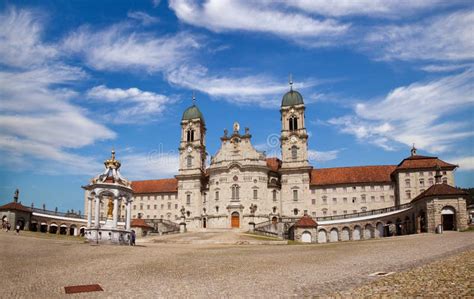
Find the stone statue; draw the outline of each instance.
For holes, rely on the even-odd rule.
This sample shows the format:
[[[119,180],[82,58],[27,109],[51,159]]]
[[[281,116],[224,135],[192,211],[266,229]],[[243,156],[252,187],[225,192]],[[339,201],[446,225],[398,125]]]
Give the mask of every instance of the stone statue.
[[[226,129],[224,129],[224,137],[227,137],[228,135],[228,130]]]
[[[183,205],[180,211],[183,217],[185,216],[185,209]]]
[[[18,202],[19,196],[19,189],[16,189],[14,195],[14,202]]]
[[[240,126],[238,122],[234,122],[233,127],[234,133],[238,133],[240,129]]]
[[[113,213],[113,204],[114,206],[112,199],[109,199],[108,204],[108,208],[107,215],[108,217],[112,217]]]

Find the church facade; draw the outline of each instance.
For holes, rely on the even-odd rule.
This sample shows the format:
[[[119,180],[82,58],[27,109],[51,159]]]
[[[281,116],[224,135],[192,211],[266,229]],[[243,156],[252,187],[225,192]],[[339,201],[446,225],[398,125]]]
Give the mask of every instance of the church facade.
[[[402,205],[410,202],[436,183],[435,175],[443,184],[454,186],[454,172],[457,167],[438,158],[418,155],[413,147],[411,155],[394,165],[324,168],[315,168],[308,162],[308,135],[305,125],[305,106],[302,95],[292,88],[283,96],[280,110],[281,116],[281,158],[269,157],[254,148],[249,128],[241,129],[239,124],[235,123],[230,131],[224,130],[220,147],[207,166],[206,137],[206,124],[204,116],[195,104],[184,111],[181,121],[181,130],[179,144],[179,172],[174,178],[156,180],[134,181],[130,184],[134,192],[131,207],[132,219],[158,220],[186,224],[187,230],[197,230],[209,228],[236,228],[247,230],[259,223],[280,219],[284,217],[300,218],[307,215],[315,219],[340,215],[345,215]],[[121,207],[118,212],[124,217],[125,207]]]

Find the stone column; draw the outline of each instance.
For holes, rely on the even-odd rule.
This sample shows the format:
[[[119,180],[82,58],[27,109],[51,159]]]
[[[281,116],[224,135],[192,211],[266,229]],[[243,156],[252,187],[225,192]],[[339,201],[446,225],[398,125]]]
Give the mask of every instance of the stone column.
[[[130,230],[131,228],[131,202],[128,198],[126,204],[126,230]]]
[[[92,226],[92,203],[93,197],[88,197],[88,201],[87,214],[88,216],[87,221],[87,228],[91,228]]]
[[[116,196],[114,196],[113,203],[113,228],[117,228],[118,216],[118,206],[119,198]]]
[[[100,227],[100,198],[99,196],[95,196],[95,227],[98,228]]]

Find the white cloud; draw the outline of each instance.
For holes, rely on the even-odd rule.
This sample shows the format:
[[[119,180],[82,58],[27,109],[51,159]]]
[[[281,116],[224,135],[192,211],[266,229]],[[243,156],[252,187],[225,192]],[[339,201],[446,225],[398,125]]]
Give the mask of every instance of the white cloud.
[[[39,33],[43,30],[43,25],[30,10],[9,9],[1,18],[0,35],[2,39],[1,51],[4,56],[2,62],[10,70],[0,70],[0,103],[0,125],[2,129],[0,136],[0,152],[2,156],[2,165],[25,167],[29,170],[39,172],[58,171],[62,173],[83,173],[91,170],[91,159],[74,153],[74,150],[90,145],[97,141],[115,138],[115,133],[104,126],[88,118],[85,110],[70,102],[77,94],[70,86],[86,77],[85,73],[79,68],[66,65],[57,60],[57,48],[42,43]],[[24,38],[26,41],[20,45]]]
[[[455,143],[474,135],[470,127],[470,120],[446,120],[446,117],[451,117],[457,113],[471,109],[474,103],[473,88],[474,70],[469,70],[462,73],[423,83],[414,83],[408,86],[396,88],[382,99],[358,104],[355,107],[355,115],[330,119],[329,123],[337,126],[342,132],[354,135],[358,140],[370,142],[388,150],[395,149],[398,143],[409,145],[414,143],[420,148],[432,152],[444,152],[452,148]]]
[[[67,52],[81,55],[84,59],[87,65],[98,70],[106,70],[111,71],[133,69],[144,69],[150,72],[162,71],[173,68],[189,59],[193,50],[200,47],[197,38],[187,33],[181,33],[173,36],[157,37],[151,34],[137,32],[133,31],[133,27],[124,23],[125,24],[116,24],[102,30],[92,30],[92,28],[82,27],[68,36],[64,41],[62,48]]]
[[[347,31],[350,26],[349,24],[342,24],[335,20],[329,19],[320,20],[298,12],[289,12],[287,8],[282,7],[278,5],[273,5],[266,1],[245,1],[223,0],[210,0],[201,5],[197,1],[191,0],[170,0],[169,3],[170,8],[175,11],[178,18],[183,22],[197,26],[203,27],[216,32],[240,30],[262,32],[269,33],[284,37],[296,38],[299,37],[325,37],[339,35]]]
[[[132,19],[136,20],[142,23],[142,25],[147,26],[158,22],[159,19],[156,17],[151,16],[148,14],[144,12],[140,11],[131,11],[127,13],[127,16]]]
[[[354,1],[334,0],[295,0],[285,1],[281,0],[280,2],[286,6],[298,8],[307,12],[315,13],[320,15],[336,17],[357,15],[371,17],[386,17],[397,18],[425,10],[431,10],[438,6],[445,6],[454,2],[447,3],[447,1],[435,0],[428,1],[424,0],[397,1],[385,0],[358,0]]]
[[[10,66],[22,68],[26,68],[35,65],[42,64],[47,60],[57,56],[57,50],[52,46],[41,42],[41,36],[43,27],[41,21],[41,15],[31,10],[20,10],[10,7],[0,15],[0,63]]]
[[[454,164],[459,165],[458,171],[473,171],[474,169],[474,156],[467,156],[465,157],[457,157],[452,159],[448,159],[449,162]]]
[[[468,68],[473,68],[474,64],[470,63],[467,63],[463,64],[432,64],[421,67],[420,69],[426,72],[435,73],[446,72],[450,72],[455,71],[464,70]]]
[[[122,158],[118,157],[122,164],[121,172],[127,179],[132,180],[152,179],[167,178],[171,178],[178,173],[179,163],[179,157],[177,153],[170,152],[166,153],[161,150],[151,151],[148,153],[137,153],[124,155]]]
[[[337,158],[340,151],[340,150],[323,151],[309,150],[308,151],[308,158],[310,161],[323,163]]]
[[[282,81],[278,81],[271,77],[266,75],[256,75],[239,77],[211,75],[205,67],[199,66],[194,67],[182,66],[167,73],[167,78],[170,83],[204,92],[217,99],[223,99],[232,103],[244,105],[258,105],[264,107],[273,107],[280,104],[282,94],[289,90],[288,84]],[[311,80],[300,82],[294,84],[295,89],[304,89],[316,85],[316,80]]]
[[[175,101],[164,95],[158,94],[153,92],[143,91],[137,88],[122,89],[120,88],[108,88],[103,85],[102,85],[91,88],[87,93],[88,98],[101,102],[100,101],[112,102],[115,104],[108,107],[113,107],[112,111],[107,116],[107,118],[116,123],[132,123],[156,120],[159,115],[163,113],[166,107]]]
[[[367,35],[362,47],[369,52],[375,52],[377,58],[383,60],[429,60],[446,61],[469,60],[474,59],[474,40],[472,28],[474,28],[474,12],[473,10],[455,12],[448,15],[442,15],[413,24],[405,25],[380,26]]]

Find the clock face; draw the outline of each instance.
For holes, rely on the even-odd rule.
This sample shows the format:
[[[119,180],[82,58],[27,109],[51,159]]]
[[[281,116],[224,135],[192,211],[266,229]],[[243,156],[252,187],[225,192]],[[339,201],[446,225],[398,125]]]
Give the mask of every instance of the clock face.
[[[187,147],[188,154],[189,153],[193,152],[191,151],[193,150],[191,146]]]
[[[297,137],[293,135],[290,139],[290,140],[292,143],[296,143],[297,141]]]

